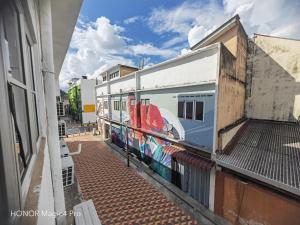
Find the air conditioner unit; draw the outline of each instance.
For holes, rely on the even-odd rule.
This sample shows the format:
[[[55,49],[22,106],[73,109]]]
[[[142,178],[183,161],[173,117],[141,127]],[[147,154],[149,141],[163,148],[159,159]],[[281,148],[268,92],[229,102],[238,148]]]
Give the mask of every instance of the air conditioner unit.
[[[66,136],[66,122],[64,120],[60,120],[59,119],[58,124],[59,137],[62,138]]]
[[[60,148],[61,158],[66,157],[70,156],[69,155],[69,151],[68,147],[63,139],[61,139],[60,142]]]
[[[74,164],[73,160],[71,156],[69,156],[61,159],[62,161],[62,174],[63,186],[65,187],[73,184],[74,182]]]
[[[65,143],[64,139],[60,139],[60,148],[67,146],[66,141]]]
[[[65,116],[65,111],[64,107],[63,102],[60,101],[56,103],[57,109],[57,116]]]

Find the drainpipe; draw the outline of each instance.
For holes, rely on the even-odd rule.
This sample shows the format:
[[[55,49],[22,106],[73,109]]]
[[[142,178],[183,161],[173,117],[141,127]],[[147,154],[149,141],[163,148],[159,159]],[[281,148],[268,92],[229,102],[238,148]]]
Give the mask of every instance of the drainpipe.
[[[56,219],[56,225],[66,225],[66,219],[64,215],[65,211],[64,193],[63,188],[62,177],[61,170],[62,172],[60,153],[60,149],[58,129],[58,121],[56,107],[56,85],[54,69],[53,54],[52,26],[51,4],[50,0],[39,0],[40,16],[40,30],[41,36],[42,58],[42,62],[44,79],[45,97],[47,117],[47,140],[49,152],[50,162],[52,181],[54,200],[54,209],[57,216]]]

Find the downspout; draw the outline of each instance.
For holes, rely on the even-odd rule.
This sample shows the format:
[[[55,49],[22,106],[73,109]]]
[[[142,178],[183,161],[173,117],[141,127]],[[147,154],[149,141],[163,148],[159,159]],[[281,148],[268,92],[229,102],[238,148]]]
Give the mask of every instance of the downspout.
[[[42,69],[44,77],[45,98],[47,118],[47,140],[50,159],[50,163],[53,188],[54,202],[54,207],[56,218],[56,225],[66,225],[66,219],[64,215],[65,211],[64,191],[63,190],[62,175],[61,170],[62,172],[60,153],[60,149],[58,129],[58,121],[56,107],[56,85],[54,68],[53,55],[52,23],[51,6],[51,0],[41,0],[39,5],[40,9],[40,31],[41,37],[42,59]]]

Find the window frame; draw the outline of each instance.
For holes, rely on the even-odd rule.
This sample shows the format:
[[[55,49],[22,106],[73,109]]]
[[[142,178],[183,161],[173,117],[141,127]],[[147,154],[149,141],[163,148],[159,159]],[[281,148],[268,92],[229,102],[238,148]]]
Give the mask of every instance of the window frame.
[[[205,102],[202,100],[178,100],[177,103],[177,118],[182,119],[189,120],[193,120],[197,121],[204,122],[205,112]],[[196,119],[196,103],[198,102],[202,102],[203,105],[202,110],[202,120]],[[187,102],[192,102],[192,118],[187,118]],[[183,117],[179,117],[179,110],[178,112],[179,103],[183,103]]]
[[[194,120],[203,122],[204,121],[205,111],[205,106],[204,101],[195,100],[194,103]],[[196,113],[197,107],[197,103],[202,103],[202,120],[198,119],[196,119]]]
[[[8,141],[13,141],[13,154],[15,158],[15,166],[17,169],[16,175],[19,188],[19,195],[20,203],[23,205],[26,199],[28,189],[30,184],[33,171],[41,139],[40,127],[39,126],[37,89],[38,89],[36,72],[37,72],[35,61],[36,52],[34,51],[33,46],[36,46],[36,34],[30,18],[23,16],[26,15],[31,16],[26,7],[24,8],[20,1],[16,0],[8,3],[10,6],[6,5],[6,7],[13,7],[17,15],[18,25],[18,33],[20,44],[21,63],[24,76],[24,84],[13,77],[12,77],[4,61],[4,78],[5,82],[1,85],[7,86],[10,85],[23,89],[25,94],[25,98],[27,102],[28,120],[29,132],[30,130],[29,139],[31,150],[31,155],[26,170],[22,179],[19,170],[18,154],[15,151],[16,145],[15,132],[12,118],[10,122],[10,129],[7,128],[10,133],[10,138]],[[0,17],[0,44],[4,50],[5,44],[4,27],[3,18]],[[32,127],[36,126],[36,132],[37,139],[35,140],[33,136],[34,131]],[[2,53],[4,60],[7,56],[8,52],[3,51]],[[36,114],[35,122],[32,114]],[[7,110],[8,110],[10,116],[10,107],[8,106]],[[30,55],[30,59],[27,58],[28,54]],[[34,84],[34,89],[31,84],[32,83]],[[33,105],[33,104],[35,104],[35,111]],[[8,87],[6,91],[8,94]],[[34,94],[35,98],[32,98]],[[30,63],[30,67],[28,63]]]
[[[181,119],[185,119],[185,101],[178,101],[177,104],[177,117]],[[182,103],[183,104],[182,113],[182,117],[179,117],[179,103]]]
[[[115,111],[120,111],[120,101],[118,100],[114,100],[114,107],[113,107]]]
[[[121,107],[122,111],[127,112],[127,103],[124,99],[121,103]]]

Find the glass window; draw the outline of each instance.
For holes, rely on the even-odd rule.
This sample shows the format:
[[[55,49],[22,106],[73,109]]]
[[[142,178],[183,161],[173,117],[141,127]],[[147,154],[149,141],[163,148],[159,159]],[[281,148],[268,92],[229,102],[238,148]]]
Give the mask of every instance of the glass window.
[[[37,142],[39,135],[39,129],[38,120],[37,105],[36,94],[34,94],[36,93],[32,94],[32,104],[34,112],[33,115],[33,119],[35,122],[34,121],[35,126],[33,126],[33,134],[34,140],[36,140]]]
[[[186,119],[193,119],[193,102],[186,102]]]
[[[28,38],[26,38],[26,42],[27,52],[26,50],[28,62],[28,67],[30,76],[29,78],[31,82],[31,88],[34,92],[35,90],[35,82],[33,70],[32,52],[31,45],[29,41],[28,42]]]
[[[6,41],[6,47],[5,45],[9,58],[9,65],[6,66],[8,66],[13,78],[14,78],[25,85],[25,75],[23,70],[22,61],[20,35],[20,33],[19,16],[13,4],[9,4],[4,10],[3,17],[2,16],[4,23],[4,33]]]
[[[148,105],[146,106],[150,105],[150,99],[141,99],[141,104],[144,105]]]
[[[203,113],[204,107],[202,106],[204,106],[203,102],[195,102],[196,106],[195,114],[195,118],[196,120],[200,120],[203,121],[203,117],[204,111]]]
[[[120,101],[114,101],[114,110],[115,110],[119,111],[120,109]]]
[[[126,101],[122,101],[122,111],[127,111],[127,108]]]
[[[33,126],[33,136],[34,140],[38,140],[39,132],[38,123],[37,104],[36,95],[35,90],[36,92],[35,82],[35,78],[33,70],[32,50],[31,45],[27,37],[26,39],[26,50],[27,57],[28,71],[30,82],[32,93],[33,93],[31,97],[32,97],[32,102],[33,112],[33,119],[35,126]]]
[[[14,126],[15,130],[15,149],[18,157],[19,163],[19,168],[22,180],[26,170],[28,166],[29,161],[32,155],[31,137],[30,134],[31,134],[29,124],[29,119],[28,106],[26,94],[25,90],[16,86],[10,86],[10,106],[13,117]]]
[[[178,102],[178,117],[180,118],[184,118],[184,102],[182,101],[180,102]]]

